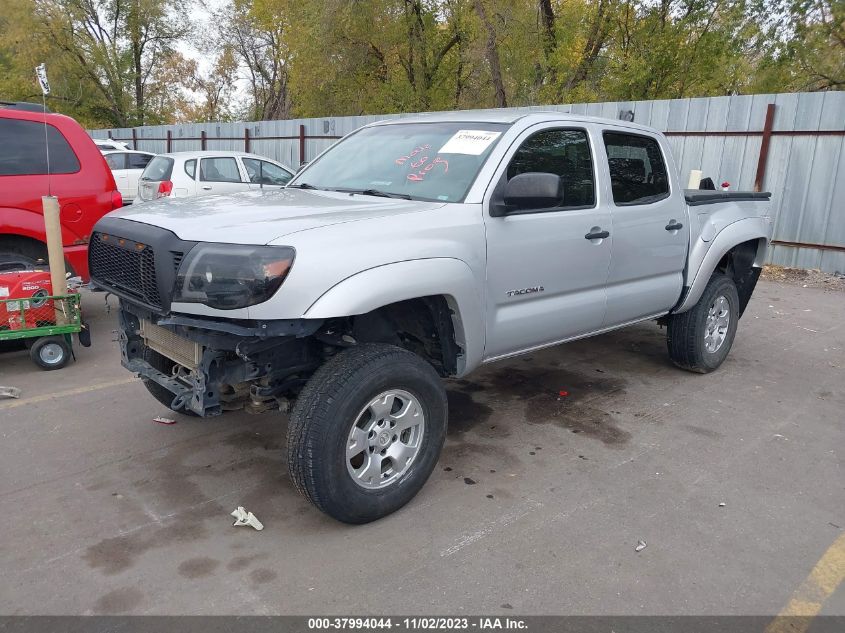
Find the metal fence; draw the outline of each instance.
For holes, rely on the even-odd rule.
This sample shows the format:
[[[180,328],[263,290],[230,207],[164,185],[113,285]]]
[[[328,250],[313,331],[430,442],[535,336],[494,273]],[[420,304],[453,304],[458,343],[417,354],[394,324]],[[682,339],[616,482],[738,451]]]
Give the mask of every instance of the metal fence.
[[[631,113],[635,121],[666,132],[684,183],[690,170],[699,168],[717,184],[727,180],[733,189],[761,189],[771,191],[776,218],[774,247],[769,258],[772,263],[799,268],[817,268],[830,272],[845,270],[845,92],[800,93],[524,107],[509,110],[525,112],[543,110],[617,118],[623,113]],[[247,150],[294,166],[311,159],[339,138],[365,124],[386,119],[406,117],[411,114],[395,114],[252,122],[189,124],[91,131],[92,137],[127,141],[134,148],[158,153],[187,150]]]

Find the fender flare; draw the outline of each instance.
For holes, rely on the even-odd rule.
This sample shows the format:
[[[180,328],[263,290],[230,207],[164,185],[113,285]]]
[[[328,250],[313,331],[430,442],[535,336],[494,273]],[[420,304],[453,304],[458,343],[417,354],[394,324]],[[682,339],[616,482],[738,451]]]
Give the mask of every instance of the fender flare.
[[[719,262],[727,252],[739,244],[750,241],[757,240],[762,242],[762,249],[759,245],[754,262],[755,267],[763,265],[772,231],[772,226],[768,219],[762,216],[742,219],[728,225],[720,231],[710,243],[700,241],[690,251],[689,260],[691,264],[696,259],[701,258],[701,262],[695,271],[689,270],[686,278],[691,281],[680,303],[672,312],[681,313],[687,311],[696,305],[702,295],[711,276]],[[704,250],[703,256],[696,253],[698,249]]]
[[[472,270],[464,261],[453,258],[430,258],[403,261],[383,265],[359,272],[339,282],[320,296],[301,316],[306,319],[326,319],[364,314],[393,303],[426,296],[441,295],[445,297],[451,311],[456,341],[463,351],[463,355],[458,358],[458,375],[464,375],[480,364],[483,354],[485,338],[482,298],[479,285]]]

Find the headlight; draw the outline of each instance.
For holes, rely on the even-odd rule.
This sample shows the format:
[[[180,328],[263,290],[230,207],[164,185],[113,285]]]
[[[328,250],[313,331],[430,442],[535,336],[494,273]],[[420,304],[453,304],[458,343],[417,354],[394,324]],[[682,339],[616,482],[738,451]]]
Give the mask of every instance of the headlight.
[[[278,290],[289,271],[296,252],[290,247],[258,246],[226,244],[200,243],[190,250],[181,264],[176,279],[173,302],[200,303],[213,308],[226,310],[246,307],[266,301]]]

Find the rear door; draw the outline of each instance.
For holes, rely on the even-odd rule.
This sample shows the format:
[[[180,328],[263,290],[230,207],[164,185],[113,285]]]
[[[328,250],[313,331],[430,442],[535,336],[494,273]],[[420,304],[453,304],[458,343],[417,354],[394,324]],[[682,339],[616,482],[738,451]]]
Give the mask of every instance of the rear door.
[[[611,214],[596,189],[595,154],[587,131],[584,127],[543,124],[526,130],[514,144],[494,177],[495,187],[485,198],[484,222],[486,226],[488,257],[486,360],[580,336],[599,329],[604,317],[606,298],[605,284],[611,257]],[[490,203],[515,175],[528,172],[555,173],[564,179],[564,196],[562,204],[553,208],[526,210],[515,209],[503,217],[490,217]],[[585,236],[605,232],[609,235],[591,240]]]
[[[131,201],[137,195],[139,180],[141,175],[146,167],[155,155],[143,152],[128,152],[124,154],[126,159],[126,193],[121,190],[124,201]]]
[[[604,327],[611,327],[667,312],[680,298],[688,243],[689,228],[686,224],[685,204],[680,189],[674,192],[667,159],[657,139],[652,136],[619,130],[603,130],[603,145],[606,157],[602,162],[610,183],[614,232],[613,237],[613,251],[607,287],[608,304]]]
[[[197,195],[222,194],[248,190],[250,185],[243,178],[235,156],[219,156],[217,157],[204,157],[200,159]]]
[[[135,197],[137,189],[137,181],[135,187],[130,190],[129,175],[128,176],[126,154],[122,152],[111,152],[103,155],[112,173],[117,187],[124,201],[129,201]]]

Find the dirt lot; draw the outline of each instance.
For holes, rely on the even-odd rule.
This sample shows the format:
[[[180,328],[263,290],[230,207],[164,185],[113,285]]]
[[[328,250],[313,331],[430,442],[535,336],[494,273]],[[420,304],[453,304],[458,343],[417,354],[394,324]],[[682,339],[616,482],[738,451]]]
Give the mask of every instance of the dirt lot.
[[[633,614],[776,614],[791,604],[817,605],[822,614],[845,614],[845,587],[837,585],[845,560],[845,498],[842,462],[845,386],[845,293],[762,281],[742,322],[732,354],[719,372],[702,377],[677,370],[666,359],[664,333],[651,323],[494,365],[450,386],[450,433],[440,464],[422,493],[403,510],[375,524],[350,528],[321,515],[296,494],[285,472],[285,416],[232,414],[206,421],[179,416],[174,426],[156,424],[152,417],[168,414],[119,363],[112,332],[116,313],[104,314],[102,294],[84,296],[94,333],[94,347],[78,351],[78,363],[60,372],[40,372],[22,351],[0,354],[0,384],[21,387],[23,399],[0,401],[0,496],[4,513],[0,550],[0,614],[361,614],[396,613]],[[254,512],[267,527],[262,532],[232,527],[229,513],[239,504]],[[814,567],[829,581],[815,584]],[[640,538],[647,548],[635,553]]]

